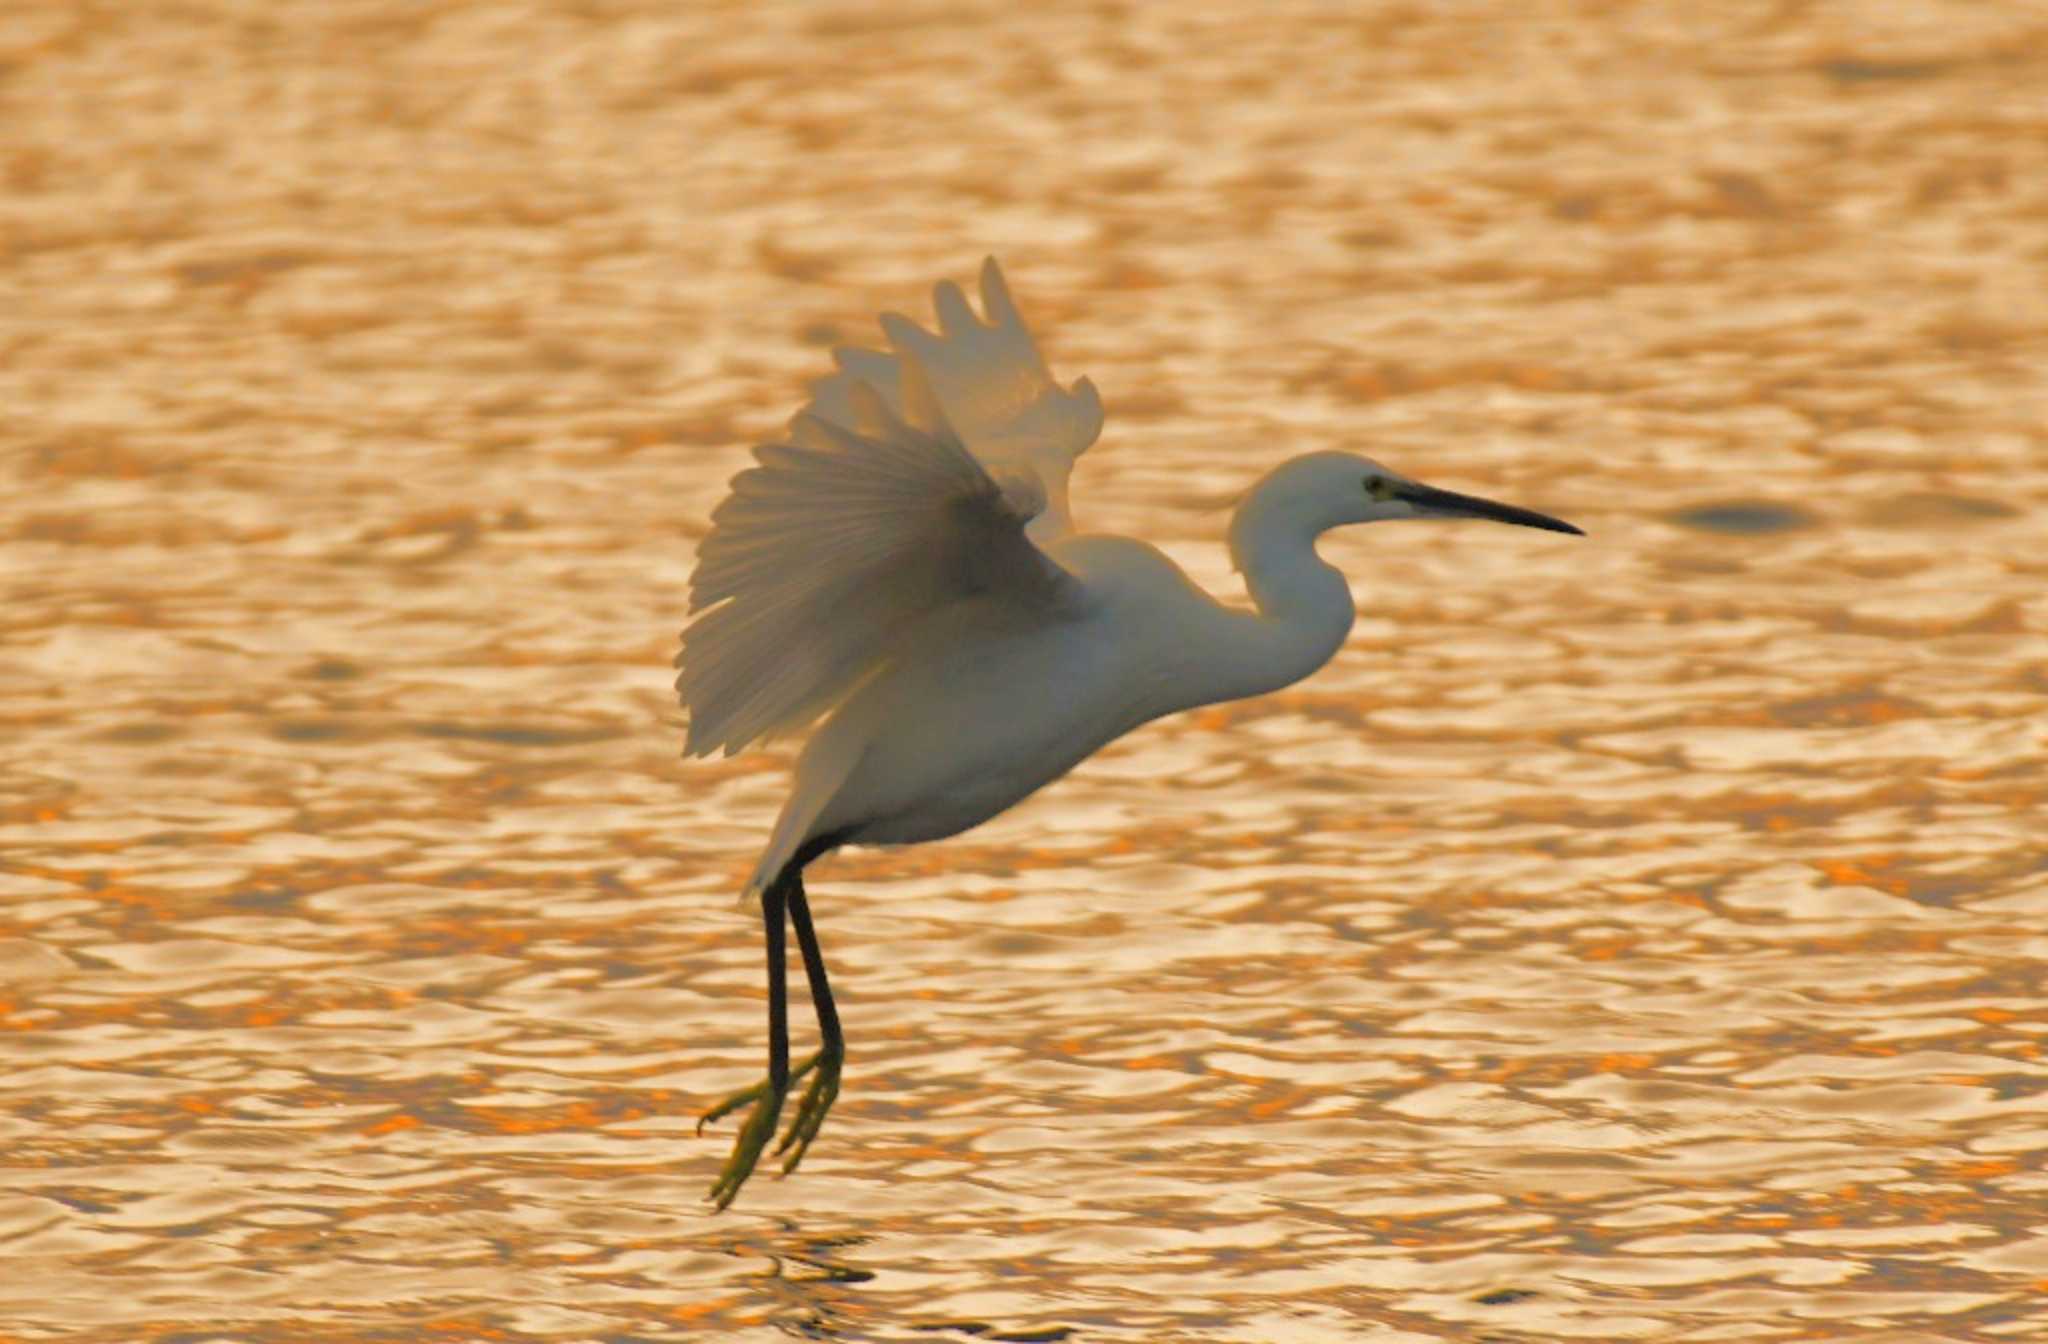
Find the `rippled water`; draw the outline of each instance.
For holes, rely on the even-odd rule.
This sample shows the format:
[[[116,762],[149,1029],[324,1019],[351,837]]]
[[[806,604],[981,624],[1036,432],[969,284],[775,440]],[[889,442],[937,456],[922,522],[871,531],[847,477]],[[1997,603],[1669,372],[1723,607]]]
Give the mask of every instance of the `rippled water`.
[[[0,725],[0,1338],[12,1340],[1353,1340],[2017,1340],[2048,1336],[2047,605],[2040,511],[2048,498],[2048,21],[2024,5],[1125,7],[672,6],[647,0],[455,7],[217,2],[176,7],[27,5],[0,17]],[[804,1170],[711,1217],[702,1201],[732,1131],[692,1136],[695,1114],[762,1068],[759,930],[732,902],[781,796],[787,752],[685,764],[667,678],[695,538],[748,443],[773,433],[827,348],[997,251],[1065,376],[1093,375],[1111,418],[1074,491],[1084,522],[1155,538],[1210,587],[1232,587],[1219,539],[1232,495],[1279,457],[1332,444],[1584,524],[1585,542],[1477,525],[1356,529],[1324,547],[1354,578],[1362,622],[1335,664],[1292,692],[1161,722],[1116,745],[1030,805],[954,843],[831,858],[811,886],[852,1043],[845,1095]]]

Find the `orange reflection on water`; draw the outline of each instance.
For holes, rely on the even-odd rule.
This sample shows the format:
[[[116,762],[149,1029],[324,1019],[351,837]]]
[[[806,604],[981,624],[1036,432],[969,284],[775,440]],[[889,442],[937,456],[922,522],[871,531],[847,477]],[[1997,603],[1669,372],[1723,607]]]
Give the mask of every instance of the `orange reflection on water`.
[[[2048,1327],[2042,1209],[2047,606],[2036,518],[2048,489],[2040,221],[2048,216],[2040,19],[2016,7],[1335,9],[675,7],[634,0],[440,9],[381,2],[293,10],[227,1],[189,9],[35,7],[2,20],[0,564],[0,1057],[0,1334],[11,1339],[924,1339],[2025,1338]],[[1064,376],[1091,375],[1111,416],[1074,489],[1083,522],[1154,539],[1212,590],[1236,591],[1220,541],[1229,502],[1276,459],[1346,445],[1431,480],[1555,510],[1593,534],[1571,547],[1483,528],[1359,529],[1324,546],[1353,579],[1362,619],[1340,659],[1302,687],[1150,726],[1026,807],[948,845],[837,856],[812,884],[852,1043],[844,1097],[798,1178],[758,1181],[719,1219],[701,1201],[730,1141],[694,1117],[761,1068],[759,933],[732,902],[781,796],[786,752],[683,765],[667,673],[694,544],[746,445],[775,431],[828,351],[996,251]]]

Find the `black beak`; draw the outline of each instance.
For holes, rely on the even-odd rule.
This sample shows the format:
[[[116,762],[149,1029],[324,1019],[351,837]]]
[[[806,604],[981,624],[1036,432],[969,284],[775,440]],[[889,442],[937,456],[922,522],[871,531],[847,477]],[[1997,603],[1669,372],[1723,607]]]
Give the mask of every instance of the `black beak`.
[[[1396,487],[1393,496],[1428,512],[1445,516],[1478,518],[1580,536],[1585,535],[1580,528],[1545,514],[1476,497],[1417,484],[1404,484]]]

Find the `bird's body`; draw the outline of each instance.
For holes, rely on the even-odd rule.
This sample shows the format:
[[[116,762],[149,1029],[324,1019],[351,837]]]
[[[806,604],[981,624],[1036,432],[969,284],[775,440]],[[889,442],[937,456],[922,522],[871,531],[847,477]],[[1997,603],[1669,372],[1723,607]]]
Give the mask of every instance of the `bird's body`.
[[[945,838],[987,820],[1063,773],[1102,745],[1145,719],[1150,679],[1134,662],[1131,648],[1100,637],[1130,605],[1124,593],[1091,591],[1084,609],[1049,627],[1021,626],[1002,612],[973,607],[945,614],[906,638],[902,657],[867,683],[823,724],[798,761],[797,796],[801,800],[816,770],[819,784],[843,761],[848,765],[805,832],[843,835],[847,843],[904,844]]]
[[[1020,621],[1000,604],[965,603],[938,612],[906,634],[894,657],[821,724],[799,758],[791,796],[755,877],[763,886],[807,838],[830,833],[846,843],[905,844],[949,837],[986,821],[1062,775],[1103,745],[1155,717],[1261,689],[1247,680],[1258,670],[1203,658],[1203,650],[1247,649],[1255,617],[1228,609],[1201,590],[1163,553],[1142,542],[1115,536],[1079,533],[1048,546],[1047,553],[1077,580],[1071,605],[1052,621]],[[1352,620],[1348,600],[1329,620],[1339,639]]]
[[[1008,809],[1131,728],[1182,709],[1269,692],[1307,676],[1338,652],[1355,618],[1347,580],[1315,553],[1315,538],[1336,525],[1397,518],[1474,516],[1572,533],[1578,530],[1540,514],[1419,485],[1351,452],[1310,452],[1271,470],[1245,498],[1231,524],[1230,547],[1254,609],[1231,609],[1205,593],[1158,549],[1131,538],[1074,531],[1067,503],[1067,470],[1101,428],[1100,402],[1085,380],[1066,391],[1052,381],[991,259],[983,269],[984,324],[951,284],[936,290],[941,335],[885,315],[893,352],[840,350],[841,372],[818,382],[787,443],[757,449],[760,465],[738,475],[700,554],[677,686],[691,717],[689,751],[737,750],[762,736],[818,724],[797,762],[792,789],[748,889],[761,897],[769,951],[770,1077],[712,1110],[708,1121],[751,1102],[755,1107],[711,1196],[724,1208],[745,1181],[770,1137],[790,1083],[816,1070],[782,1145],[800,1161],[836,1094],[843,1045],[802,883],[803,866],[839,844],[908,844],[956,835]],[[790,1071],[782,971],[784,919],[796,930],[825,1040],[818,1056]]]

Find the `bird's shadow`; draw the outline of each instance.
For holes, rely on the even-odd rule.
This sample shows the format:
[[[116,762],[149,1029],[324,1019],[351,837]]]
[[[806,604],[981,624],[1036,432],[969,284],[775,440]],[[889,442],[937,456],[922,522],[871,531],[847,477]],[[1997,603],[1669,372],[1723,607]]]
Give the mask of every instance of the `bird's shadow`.
[[[876,1338],[874,1303],[857,1300],[856,1287],[876,1280],[879,1271],[857,1264],[855,1252],[876,1239],[862,1232],[827,1236],[806,1232],[792,1221],[783,1220],[774,1230],[736,1239],[726,1245],[727,1254],[766,1261],[768,1268],[756,1278],[762,1293],[773,1300],[769,1323],[782,1332],[801,1338],[853,1341]],[[895,1330],[908,1329],[937,1339],[960,1338],[1003,1344],[1049,1344],[1072,1337],[1075,1328],[1063,1325],[1014,1327],[974,1319],[935,1317],[892,1321]]]

